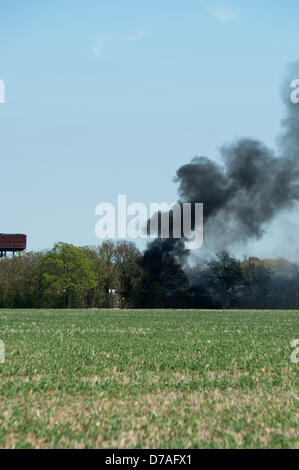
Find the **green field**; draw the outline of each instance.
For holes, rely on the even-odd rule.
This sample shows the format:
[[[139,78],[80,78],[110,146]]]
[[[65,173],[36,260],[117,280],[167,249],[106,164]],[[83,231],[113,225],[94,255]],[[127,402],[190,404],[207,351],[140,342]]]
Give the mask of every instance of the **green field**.
[[[6,362],[0,365],[0,448],[241,448],[298,448],[298,365],[291,362],[291,341],[299,337],[299,311],[199,311],[158,310],[0,310],[0,339],[5,342]]]

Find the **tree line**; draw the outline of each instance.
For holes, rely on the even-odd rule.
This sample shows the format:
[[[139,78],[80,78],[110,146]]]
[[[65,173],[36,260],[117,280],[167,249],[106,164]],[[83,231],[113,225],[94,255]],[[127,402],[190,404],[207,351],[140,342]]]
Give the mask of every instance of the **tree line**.
[[[107,241],[97,247],[78,247],[65,243],[57,243],[51,250],[39,252],[25,252],[13,257],[0,259],[0,308],[186,308],[269,308],[290,309],[299,308],[299,266],[283,258],[263,260],[255,257],[245,258],[241,260],[224,251],[217,252],[211,260],[201,260],[184,269],[172,253],[159,250],[141,253],[133,243],[125,241],[117,242]]]

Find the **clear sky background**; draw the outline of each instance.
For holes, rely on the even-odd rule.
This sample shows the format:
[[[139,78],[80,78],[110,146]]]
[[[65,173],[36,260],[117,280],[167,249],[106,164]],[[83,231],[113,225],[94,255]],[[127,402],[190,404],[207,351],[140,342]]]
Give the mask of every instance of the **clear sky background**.
[[[94,233],[96,205],[101,202],[116,202],[117,194],[127,194],[128,202],[172,202],[176,200],[176,184],[172,181],[177,168],[197,155],[205,155],[218,160],[220,145],[242,136],[257,137],[273,148],[284,112],[280,97],[281,82],[287,65],[299,57],[298,40],[299,0],[230,0],[67,0],[2,0],[0,4],[0,78],[6,83],[6,104],[0,104],[0,137],[1,181],[0,232],[28,233],[28,249],[46,248],[60,240],[80,245],[100,243]]]

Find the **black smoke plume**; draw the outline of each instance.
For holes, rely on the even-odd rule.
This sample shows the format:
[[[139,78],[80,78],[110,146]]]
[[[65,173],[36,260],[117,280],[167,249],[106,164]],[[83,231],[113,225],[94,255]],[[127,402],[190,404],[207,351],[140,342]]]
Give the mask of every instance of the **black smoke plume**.
[[[278,140],[278,154],[259,141],[251,138],[243,138],[222,147],[221,152],[222,165],[204,156],[194,158],[190,163],[180,167],[177,171],[175,180],[178,184],[179,203],[204,203],[204,247],[208,245],[212,250],[227,249],[237,243],[245,244],[248,240],[261,238],[265,232],[268,223],[274,219],[281,212],[294,206],[299,201],[299,104],[292,103],[290,98],[292,90],[290,86],[292,80],[299,77],[299,61],[290,68],[284,88],[284,102],[287,110],[286,117],[282,122],[282,132]],[[182,266],[186,263],[187,252],[183,248],[183,239],[177,239],[165,240],[158,237],[154,242],[149,243],[145,256],[148,261],[157,252],[158,246],[160,253],[167,252],[167,257],[171,251],[176,262]]]

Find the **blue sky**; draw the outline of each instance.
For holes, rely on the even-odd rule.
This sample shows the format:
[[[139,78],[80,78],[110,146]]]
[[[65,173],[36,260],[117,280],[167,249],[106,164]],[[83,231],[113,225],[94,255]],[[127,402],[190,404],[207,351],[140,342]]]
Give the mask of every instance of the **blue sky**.
[[[242,136],[258,137],[273,148],[283,114],[280,90],[287,64],[298,59],[298,36],[299,4],[297,0],[208,1],[158,0],[2,0],[0,7],[0,77],[6,84],[6,103],[0,105],[1,207],[1,232],[27,232],[30,249],[46,248],[60,240],[81,245],[98,243],[94,230],[97,219],[94,213],[96,205],[101,202],[116,202],[117,194],[127,194],[128,202],[173,202],[176,198],[176,184],[172,181],[177,168],[199,154],[218,159],[220,145]]]

